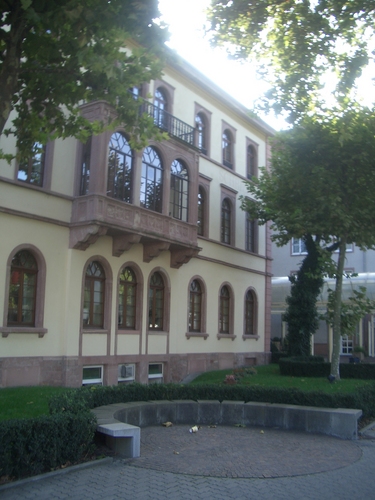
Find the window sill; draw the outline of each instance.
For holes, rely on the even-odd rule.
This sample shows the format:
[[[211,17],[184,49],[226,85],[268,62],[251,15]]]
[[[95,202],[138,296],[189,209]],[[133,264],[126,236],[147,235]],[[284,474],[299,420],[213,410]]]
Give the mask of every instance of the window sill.
[[[119,329],[121,328],[117,329],[117,334],[120,335],[140,335],[141,333],[141,331],[137,329]]]
[[[169,332],[168,332],[164,330],[148,330],[147,333],[149,335],[168,335]]]
[[[4,338],[8,337],[9,334],[38,334],[38,338],[43,338],[46,333],[48,333],[48,329],[43,328],[39,327],[28,327],[16,326],[14,327],[0,327],[0,332],[2,333],[2,337]]]
[[[94,328],[90,329],[88,328],[84,328],[81,330],[82,334],[107,334],[110,332],[106,329]]]
[[[230,339],[233,341],[237,336],[233,334],[229,334],[219,333],[218,332],[217,337],[219,340],[223,338]]]
[[[261,337],[258,335],[243,335],[242,338],[243,340],[252,339],[258,340]]]
[[[205,341],[208,338],[209,334],[201,332],[188,332],[185,334],[188,340],[189,339],[192,337],[195,338],[204,338]]]

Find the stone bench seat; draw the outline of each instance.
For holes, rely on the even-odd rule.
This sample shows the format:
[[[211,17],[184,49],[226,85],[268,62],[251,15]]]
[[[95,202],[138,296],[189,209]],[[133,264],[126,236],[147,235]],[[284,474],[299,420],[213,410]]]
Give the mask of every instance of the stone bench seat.
[[[330,435],[344,439],[358,439],[357,425],[362,413],[361,409],[325,408],[255,402],[201,400],[197,401],[187,400],[177,401],[155,401],[114,404],[95,408],[91,411],[96,415],[98,423],[97,431],[106,435],[108,446],[120,454],[133,457],[140,456],[140,428],[160,424],[169,421],[176,425],[234,425],[257,426]]]
[[[101,424],[97,426],[97,432],[104,434],[106,446],[111,449],[117,454],[129,458],[135,458],[140,456],[140,428],[123,422],[113,422],[115,423]]]

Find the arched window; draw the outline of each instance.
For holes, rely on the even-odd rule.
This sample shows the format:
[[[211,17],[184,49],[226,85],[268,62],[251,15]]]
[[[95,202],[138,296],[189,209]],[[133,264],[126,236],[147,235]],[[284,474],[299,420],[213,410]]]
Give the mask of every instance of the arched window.
[[[87,194],[89,190],[90,171],[91,153],[92,138],[91,135],[82,148],[81,176],[80,183],[80,190],[79,194],[82,196]]]
[[[198,214],[197,227],[197,231],[198,235],[202,236],[204,235],[205,227],[205,217],[204,219],[205,211],[205,202],[206,202],[204,189],[200,186],[198,192]]]
[[[45,157],[46,147],[37,141],[33,146],[30,157],[28,159],[20,161],[18,166],[18,170],[17,179],[25,182],[31,184],[38,186],[43,186],[43,182],[45,163]]]
[[[38,268],[36,260],[32,254],[27,250],[21,250],[13,257],[11,265],[10,285],[9,290],[8,313],[8,325],[35,326],[35,318],[37,291],[37,280]]]
[[[190,288],[189,305],[189,332],[202,332],[202,289],[201,285],[197,279],[196,279],[191,282]]]
[[[202,113],[198,113],[195,120],[197,132],[198,147],[201,151],[202,153],[207,154],[207,129],[206,120],[203,114]]]
[[[257,335],[256,329],[257,307],[257,303],[255,295],[252,290],[248,290],[245,297],[245,335]]]
[[[231,297],[229,288],[225,284],[220,291],[220,299],[219,322],[219,333],[224,334],[230,334],[230,323],[231,301]]]
[[[83,326],[86,327],[103,328],[104,324],[104,307],[105,285],[105,273],[101,264],[97,261],[93,261],[88,264],[86,271],[84,294],[83,317]]]
[[[223,163],[225,166],[232,169],[233,167],[233,141],[232,136],[228,129],[223,132],[222,141]]]
[[[123,329],[135,329],[136,325],[136,309],[137,305],[136,301],[137,293],[137,280],[134,271],[129,267],[125,267],[120,275],[119,286],[118,309],[118,328]]]
[[[119,132],[115,132],[111,137],[109,144],[108,167],[107,194],[112,197],[129,203],[131,202],[132,174],[133,154],[129,144],[124,135]]]
[[[258,234],[258,225],[256,220],[252,219],[248,213],[246,215],[246,229],[245,233],[246,241],[246,250],[255,253],[257,252]]]
[[[151,276],[150,282],[149,293],[149,329],[154,330],[163,330],[164,322],[164,299],[165,301],[164,292],[165,288],[163,279],[160,273],[156,272]]]
[[[257,160],[255,147],[251,145],[250,144],[247,148],[247,177],[248,179],[252,179],[256,174],[256,166]]]
[[[154,148],[150,147],[146,147],[143,153],[142,160],[141,188],[140,197],[140,202],[142,207],[158,212],[162,213],[162,201],[163,179],[163,169],[160,157]]]
[[[222,201],[221,214],[221,243],[231,244],[231,225],[232,209],[230,201],[226,198]]]
[[[156,89],[154,99],[154,123],[159,127],[163,129],[167,130],[167,117],[166,113],[168,110],[168,103],[165,91],[159,87]]]
[[[175,218],[184,221],[188,221],[188,173],[187,169],[180,160],[173,160],[171,167],[171,177],[170,200],[170,215]]]

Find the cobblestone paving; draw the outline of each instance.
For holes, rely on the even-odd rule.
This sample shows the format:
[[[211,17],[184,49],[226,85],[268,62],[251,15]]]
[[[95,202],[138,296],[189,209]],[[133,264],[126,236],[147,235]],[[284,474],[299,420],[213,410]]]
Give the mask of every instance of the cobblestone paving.
[[[238,431],[247,430],[232,428],[223,428],[224,433],[221,437],[221,448],[217,451],[223,453],[232,448],[232,441],[239,439],[245,451],[242,456],[230,456],[231,471],[238,469],[241,459],[248,462],[261,461],[266,468],[268,459],[289,471],[288,475],[281,477],[244,478],[218,477],[177,473],[135,466],[127,460],[116,459],[103,461],[90,466],[81,466],[23,481],[7,486],[0,487],[0,500],[121,500],[268,500],[375,500],[375,439],[363,439],[356,441],[343,441],[321,436],[303,435],[293,432],[272,431],[265,429],[264,434],[260,434],[260,429],[247,429],[256,434],[251,448]],[[298,466],[299,461],[313,465],[325,455],[328,468],[325,472],[309,473],[297,476],[290,475],[290,470]],[[192,437],[186,429],[181,428],[185,433],[182,440],[194,439],[201,448],[204,437],[202,429]],[[212,462],[209,446],[199,459],[201,463]],[[267,453],[278,440],[278,447],[274,449],[274,457]],[[318,442],[317,438],[322,438],[322,446],[318,448]],[[178,435],[179,429],[168,428],[162,431],[174,430]],[[178,458],[184,458],[182,446]],[[299,460],[293,458],[294,453],[298,454]],[[345,457],[354,452],[351,459]],[[338,449],[341,443],[341,457]],[[143,439],[146,429],[142,429]],[[158,447],[158,441],[153,442]]]
[[[125,461],[130,465],[149,469],[202,476],[240,478],[293,476],[327,471],[346,466],[360,459],[362,453],[360,448],[353,442],[325,436],[268,429],[218,426],[214,428],[207,426],[202,426],[197,433],[189,433],[189,426],[177,426],[167,427],[155,426],[142,429],[141,436],[141,457]]]

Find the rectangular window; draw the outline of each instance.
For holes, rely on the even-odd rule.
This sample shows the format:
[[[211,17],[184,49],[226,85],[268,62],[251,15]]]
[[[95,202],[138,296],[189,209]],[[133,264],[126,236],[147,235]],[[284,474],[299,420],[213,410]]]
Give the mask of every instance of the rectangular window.
[[[303,242],[302,238],[292,238],[292,255],[296,255],[307,254],[306,246],[304,240]]]
[[[120,364],[122,365],[118,365],[118,383],[127,383],[134,382],[135,380],[135,364]]]
[[[82,385],[103,385],[103,367],[101,366],[84,366],[83,369]]]
[[[341,339],[341,354],[343,355],[347,355],[352,354],[353,346],[353,339],[348,337],[349,336],[342,336]]]
[[[151,383],[163,383],[163,363],[151,363],[149,364],[148,373],[148,382]]]

